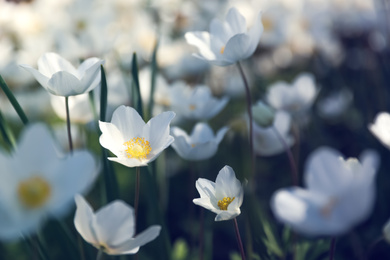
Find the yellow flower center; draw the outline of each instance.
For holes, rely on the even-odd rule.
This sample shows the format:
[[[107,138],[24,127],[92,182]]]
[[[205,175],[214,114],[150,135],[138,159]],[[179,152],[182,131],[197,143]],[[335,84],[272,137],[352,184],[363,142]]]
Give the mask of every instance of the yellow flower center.
[[[35,176],[30,178],[19,183],[17,190],[18,196],[20,201],[26,208],[33,209],[39,208],[45,204],[49,198],[51,194],[51,187],[47,181],[40,177]]]
[[[220,54],[223,54],[225,49],[225,46],[222,46],[220,50]]]
[[[223,210],[227,210],[227,208],[231,202],[235,199],[235,197],[231,198],[229,197],[225,197],[221,200],[219,200],[217,204],[220,209]]]
[[[150,146],[149,141],[145,141],[145,138],[136,137],[138,138],[133,138],[133,139],[124,143],[124,144],[127,148],[126,149],[127,157],[130,158],[142,159],[146,159],[147,155],[151,152],[152,148]]]
[[[196,109],[196,106],[192,104],[189,106],[190,111],[191,110],[192,111]]]

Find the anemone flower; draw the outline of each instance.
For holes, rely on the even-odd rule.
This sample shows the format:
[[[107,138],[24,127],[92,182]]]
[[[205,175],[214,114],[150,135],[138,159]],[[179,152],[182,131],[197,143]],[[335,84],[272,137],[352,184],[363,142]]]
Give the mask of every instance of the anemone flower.
[[[294,187],[279,190],[274,193],[271,202],[271,207],[276,218],[280,221],[291,227],[298,232],[310,236],[334,236],[344,234],[350,230],[356,225],[366,219],[371,212],[373,207],[375,194],[375,176],[379,161],[377,152],[371,151],[367,151],[362,155],[360,160],[354,158],[344,159],[339,152],[327,147],[322,147],[313,152],[309,157],[306,166],[305,178],[306,188]]]
[[[225,20],[222,22],[217,19],[213,19],[210,25],[210,32],[200,31],[186,33],[185,37],[188,43],[197,47],[200,53],[193,56],[195,56],[217,66],[227,66],[250,57],[256,49],[263,31],[263,26],[261,20],[261,14],[258,15],[251,29],[248,32],[245,18],[239,13],[237,9],[233,7],[229,10]]]
[[[210,158],[217,152],[219,144],[228,130],[228,127],[224,127],[219,130],[215,136],[213,131],[208,124],[200,122],[195,125],[190,136],[188,136],[186,132],[181,129],[177,127],[172,127],[171,132],[175,140],[172,144],[173,149],[177,152],[179,156],[187,160],[196,161],[208,159]]]
[[[371,132],[383,145],[389,149],[390,149],[390,114],[386,112],[380,112],[376,117],[374,123],[369,125],[369,127],[368,127]]]
[[[0,151],[0,178],[7,181],[0,182],[0,240],[14,240],[36,232],[48,216],[60,217],[71,209],[74,194],[86,192],[93,182],[97,175],[98,169],[96,162],[91,154],[84,150],[76,150],[71,154],[64,156],[59,155],[59,150],[47,128],[42,124],[34,124],[26,127],[14,152],[10,154]]]
[[[217,214],[214,221],[220,221],[234,219],[241,213],[240,208],[242,204],[244,195],[243,188],[239,180],[235,176],[234,170],[229,166],[224,166],[219,172],[215,183],[206,179],[200,178],[196,181],[196,187],[201,197],[193,200],[194,204],[201,206]]]
[[[60,96],[65,96],[65,97],[82,94],[90,91],[96,87],[100,82],[100,66],[105,62],[97,58],[90,58],[86,60],[76,69],[71,63],[55,53],[45,53],[38,59],[38,70],[28,65],[19,65],[31,73],[35,78],[49,93]]]
[[[76,194],[75,199],[77,208],[74,219],[74,224],[76,229],[83,238],[86,241],[98,249],[110,255],[115,255],[134,254],[138,252],[140,247],[153,240],[159,235],[161,228],[160,226],[156,225],[150,227],[135,236],[135,230],[134,211],[132,207],[120,200],[116,200],[108,204],[94,213],[91,207],[82,196]]]
[[[173,137],[169,135],[170,129],[169,124],[176,114],[170,111],[162,113],[154,117],[146,123],[143,120],[136,110],[131,107],[121,106],[114,111],[112,118],[111,123],[99,121],[99,126],[102,133],[99,140],[101,145],[105,148],[110,150],[116,157],[109,157],[108,159],[122,164],[128,167],[147,166],[148,163],[156,159],[160,153],[174,141]]]

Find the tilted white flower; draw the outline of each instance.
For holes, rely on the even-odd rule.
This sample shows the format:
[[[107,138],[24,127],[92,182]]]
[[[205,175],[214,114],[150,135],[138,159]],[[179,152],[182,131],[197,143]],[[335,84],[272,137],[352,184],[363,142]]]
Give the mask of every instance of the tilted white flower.
[[[71,63],[55,53],[44,53],[38,60],[38,70],[28,65],[19,65],[31,73],[35,78],[49,93],[60,96],[70,96],[77,95],[88,92],[95,88],[100,82],[100,66],[105,62],[97,58],[90,58],[86,60],[76,69]]]
[[[158,155],[174,141],[173,137],[169,135],[170,131],[170,123],[176,114],[170,111],[162,113],[154,117],[146,123],[143,120],[136,110],[131,107],[121,106],[114,111],[112,118],[111,123],[99,121],[99,126],[102,133],[99,140],[101,145],[105,148],[109,150],[118,157],[109,157],[108,159],[122,164],[128,167],[147,166],[148,163],[156,159]]]
[[[375,185],[374,180],[379,162],[379,157],[377,153],[371,150],[367,150],[361,157],[360,163],[356,158],[343,159],[340,153],[330,148],[322,147],[313,152],[309,157],[306,165],[305,178],[306,189],[298,187],[293,187],[286,189],[281,189],[275,192],[271,201],[271,206],[276,218],[282,222],[290,226],[298,232],[311,236],[319,236],[324,235],[331,236],[340,235],[347,232],[354,226],[368,217],[372,210],[375,196]]]
[[[14,240],[35,232],[48,216],[55,216],[60,217],[70,209],[75,194],[84,192],[90,187],[97,175],[98,168],[95,160],[89,151],[77,150],[64,157],[59,157],[59,152],[47,128],[41,124],[34,124],[27,127],[23,132],[18,145],[11,155],[0,150],[0,178],[7,181],[0,182],[0,240]]]
[[[157,225],[152,226],[148,228],[134,237],[135,229],[134,211],[132,207],[120,200],[116,200],[99,209],[95,214],[92,208],[82,196],[76,194],[75,199],[77,207],[74,219],[74,224],[76,229],[79,233],[88,243],[110,255],[115,255],[134,254],[138,252],[140,247],[153,240],[160,234],[161,227]]]
[[[253,54],[257,47],[263,31],[263,26],[261,20],[261,12],[258,16],[250,30],[248,32],[245,18],[239,13],[237,9],[233,7],[229,10],[224,23],[217,19],[213,19],[210,25],[210,32],[200,31],[186,33],[185,37],[188,43],[197,47],[200,53],[193,56],[195,56],[217,66],[227,66],[249,57]]]
[[[193,161],[204,160],[209,158],[213,156],[217,152],[218,146],[221,141],[228,130],[228,127],[221,128],[215,136],[212,130],[208,124],[200,122],[195,125],[190,136],[186,132],[181,129],[177,127],[172,127],[171,132],[175,140],[172,144],[173,149],[183,158],[189,160]]]
[[[193,200],[194,204],[201,206],[217,214],[215,221],[231,220],[241,214],[240,207],[242,205],[244,193],[243,188],[239,180],[235,176],[234,170],[229,166],[224,166],[219,172],[215,183],[203,178],[199,178],[196,182],[196,187],[201,197]]]
[[[368,127],[371,132],[383,145],[389,149],[390,149],[390,114],[386,112],[382,112],[378,114],[377,115],[372,125],[371,123]]]
[[[186,118],[200,120],[205,120],[209,119],[213,117],[217,114],[225,107],[229,100],[230,99],[226,97],[218,98],[213,97],[210,88],[204,85],[198,85],[193,88],[189,86],[179,82],[178,82],[173,86],[171,88],[171,102],[170,106],[172,110],[176,112],[177,114]]]
[[[267,96],[267,101],[270,105],[276,109],[284,110],[294,115],[298,114],[299,115],[303,112],[310,108],[314,101],[318,93],[318,92],[313,75],[308,73],[300,73],[294,80],[292,84],[282,81],[277,82],[269,86]]]
[[[284,152],[286,148],[283,143],[284,141],[288,147],[291,147],[295,141],[293,137],[290,133],[291,125],[291,116],[287,113],[283,111],[276,111],[272,127],[262,127],[253,122],[253,130],[254,150],[257,155],[262,156],[270,156],[278,154]]]

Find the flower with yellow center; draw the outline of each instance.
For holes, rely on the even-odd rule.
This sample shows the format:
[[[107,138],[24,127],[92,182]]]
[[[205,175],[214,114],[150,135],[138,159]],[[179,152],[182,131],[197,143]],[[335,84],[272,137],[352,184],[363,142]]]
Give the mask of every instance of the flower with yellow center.
[[[217,176],[215,183],[206,179],[200,178],[196,181],[196,187],[201,197],[193,200],[194,204],[201,206],[217,214],[215,221],[219,221],[232,219],[241,214],[240,207],[243,201],[243,188],[239,180],[235,176],[233,169],[228,166],[222,168]]]
[[[60,151],[56,145],[48,129],[42,124],[30,124],[22,133],[19,141],[11,155],[0,149],[0,178],[7,181],[0,182],[0,240],[13,241],[29,235],[35,232],[49,216],[61,217],[71,209],[74,194],[85,192],[90,186],[97,175],[98,170],[93,156],[87,151],[74,150],[73,154],[60,157],[58,155]]]
[[[173,112],[164,112],[154,117],[146,123],[143,120],[136,110],[131,107],[121,106],[114,111],[111,122],[105,122],[99,121],[99,126],[102,133],[99,140],[101,145],[105,148],[110,150],[117,157],[109,157],[108,159],[122,164],[128,167],[146,166],[150,162],[156,159],[158,155],[174,141],[173,137],[169,135],[170,128],[169,124],[176,114]]]

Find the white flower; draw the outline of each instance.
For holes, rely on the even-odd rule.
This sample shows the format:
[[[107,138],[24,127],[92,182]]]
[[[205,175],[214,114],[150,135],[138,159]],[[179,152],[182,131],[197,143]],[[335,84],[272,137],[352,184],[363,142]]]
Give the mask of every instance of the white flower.
[[[270,156],[281,153],[285,151],[285,147],[283,143],[280,139],[281,137],[289,148],[293,145],[295,141],[293,137],[290,133],[291,123],[291,116],[287,113],[283,111],[277,111],[274,118],[273,125],[265,128],[258,125],[254,122],[253,125],[253,131],[254,149],[255,153],[261,156]],[[279,132],[280,138],[278,135],[275,131]]]
[[[308,73],[300,73],[295,79],[292,84],[281,81],[275,83],[270,86],[269,87],[267,95],[267,101],[270,105],[276,109],[284,110],[294,115],[300,114],[310,108],[316,97],[318,93],[314,80],[314,76]]]
[[[27,127],[21,136],[19,144],[11,155],[0,150],[0,178],[4,181],[0,181],[0,239],[7,240],[14,240],[36,231],[48,215],[61,216],[69,210],[75,194],[85,192],[90,186],[97,175],[98,170],[93,156],[88,151],[75,151],[70,155],[62,158],[58,156],[58,151],[50,134],[45,126],[41,124],[35,124]]]
[[[277,219],[290,226],[298,232],[311,236],[319,236],[324,235],[331,236],[340,235],[348,231],[354,226],[368,217],[372,210],[375,194],[375,186],[374,179],[379,161],[377,152],[371,151],[367,151],[361,158],[360,162],[355,158],[343,159],[339,152],[327,147],[322,147],[313,152],[309,158],[306,165],[305,178],[306,189],[298,187],[292,187],[288,189],[281,189],[275,192],[271,201],[271,207]]]
[[[229,166],[224,166],[219,172],[215,183],[206,179],[200,178],[196,181],[196,187],[201,197],[193,200],[194,204],[201,206],[217,214],[215,221],[219,221],[232,219],[241,214],[240,207],[242,204],[244,195],[243,188],[239,180],[235,176],[233,169]]]
[[[175,140],[172,144],[172,146],[175,150],[181,157],[185,159],[194,161],[203,160],[210,158],[217,152],[218,146],[221,141],[228,130],[228,127],[221,128],[215,136],[212,130],[208,124],[200,122],[196,124],[192,131],[191,135],[189,137],[186,132],[181,129],[177,127],[172,127],[171,132]]]
[[[378,114],[377,115],[374,122],[374,123],[369,125],[368,127],[371,132],[383,145],[389,149],[390,149],[390,114],[386,112],[382,112]]]
[[[261,14],[259,14],[252,27],[249,31],[247,31],[246,20],[234,7],[229,10],[225,21],[222,22],[217,19],[213,19],[210,25],[210,32],[188,32],[184,35],[188,43],[197,47],[200,53],[201,54],[193,54],[197,57],[218,66],[227,66],[249,57],[253,54],[256,49],[263,31],[263,26],[261,22]]]
[[[253,119],[255,123],[262,127],[268,127],[272,125],[274,121],[275,115],[275,111],[263,102],[261,100],[256,103],[256,104],[252,106],[252,109]]]
[[[100,80],[100,66],[105,62],[97,58],[90,58],[86,60],[76,69],[72,64],[55,53],[46,53],[40,57],[38,61],[38,70],[28,65],[19,65],[29,71],[35,78],[46,90],[52,94],[60,96],[71,96],[89,92],[99,84]]]
[[[324,98],[318,102],[317,107],[319,112],[322,117],[329,119],[333,119],[338,117],[345,113],[348,107],[350,106],[353,99],[353,95],[351,91],[347,89],[343,89],[336,92],[331,93],[330,95]]]
[[[229,100],[226,96],[219,99],[213,97],[210,88],[206,86],[202,85],[198,85],[193,88],[178,81],[174,86],[171,87],[171,109],[175,111],[178,115],[183,116],[190,119],[202,120],[206,120],[212,118],[217,114],[225,107]]]
[[[136,110],[131,107],[121,106],[114,111],[112,118],[111,123],[99,121],[99,126],[102,133],[99,140],[101,145],[105,148],[109,150],[118,157],[109,157],[108,159],[122,164],[128,167],[145,166],[150,162],[156,159],[158,155],[174,141],[173,137],[169,135],[169,124],[176,114],[170,111],[162,113],[154,117],[146,124]]]
[[[160,234],[161,227],[157,225],[152,226],[148,228],[134,237],[135,233],[134,212],[133,208],[120,200],[116,200],[100,209],[94,214],[93,210],[81,195],[76,195],[75,200],[77,207],[74,219],[74,224],[77,230],[84,239],[95,247],[102,250],[109,255],[113,255],[134,254],[138,252],[140,247],[153,240]]]

